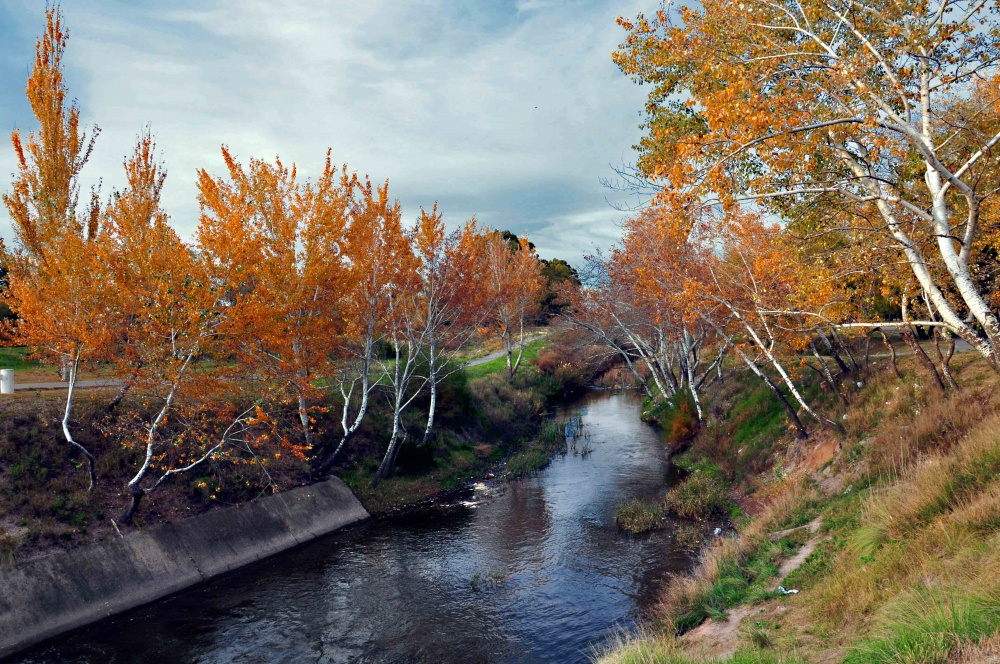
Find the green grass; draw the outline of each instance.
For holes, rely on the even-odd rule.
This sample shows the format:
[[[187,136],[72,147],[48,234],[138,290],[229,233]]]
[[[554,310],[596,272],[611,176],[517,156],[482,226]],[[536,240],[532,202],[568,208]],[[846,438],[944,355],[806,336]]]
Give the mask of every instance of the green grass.
[[[521,451],[512,457],[506,464],[506,471],[509,477],[520,477],[528,475],[547,466],[554,454],[565,449],[565,422],[559,421],[548,421],[543,426],[535,438]]]
[[[28,349],[24,347],[0,347],[0,369],[27,370],[37,369],[41,366],[39,362],[26,359],[28,353]]]
[[[981,597],[924,588],[902,597],[883,628],[873,637],[862,640],[845,660],[845,664],[878,664],[882,663],[917,664],[945,664],[953,648],[963,641],[976,643],[1000,631],[1000,597]]]
[[[743,603],[754,604],[780,596],[771,589],[772,581],[777,575],[779,562],[793,553],[800,545],[799,538],[793,534],[773,542],[767,541],[746,556],[744,560],[725,560],[720,563],[718,575],[713,584],[702,591],[693,601],[682,607],[673,617],[676,628],[681,631],[686,631],[699,625],[707,618],[726,620],[726,610]]]
[[[688,476],[678,485],[669,491],[664,500],[665,507],[682,518],[692,518],[703,519],[719,514],[726,514],[733,508],[732,501],[728,498],[726,485],[724,481],[708,473],[697,472]]]
[[[531,445],[526,449],[512,457],[508,462],[506,466],[507,473],[512,477],[520,477],[528,475],[547,466],[550,460],[549,454],[543,447],[536,445]]]
[[[506,371],[506,356],[502,356],[478,365],[465,368],[466,375],[470,379],[474,379],[481,378],[502,371]],[[522,363],[536,359],[540,352],[547,345],[547,339],[537,339],[525,345],[522,359]],[[517,353],[515,349],[514,358],[516,361]]]

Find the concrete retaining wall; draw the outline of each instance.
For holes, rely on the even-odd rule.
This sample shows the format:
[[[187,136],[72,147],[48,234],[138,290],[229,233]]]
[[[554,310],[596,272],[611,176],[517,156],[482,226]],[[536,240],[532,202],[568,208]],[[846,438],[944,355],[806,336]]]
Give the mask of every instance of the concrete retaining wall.
[[[319,537],[370,516],[342,481],[335,479],[259,499],[247,505],[217,510],[175,523],[162,524],[115,539],[32,560],[0,570],[0,658],[58,634],[163,597],[213,577]]]

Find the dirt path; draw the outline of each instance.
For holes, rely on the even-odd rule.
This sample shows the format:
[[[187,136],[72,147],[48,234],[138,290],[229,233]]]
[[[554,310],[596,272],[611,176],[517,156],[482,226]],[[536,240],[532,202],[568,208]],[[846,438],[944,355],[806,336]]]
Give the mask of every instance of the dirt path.
[[[502,349],[472,360],[471,360],[465,364],[465,367],[472,367],[480,365],[501,357],[505,356],[505,351]],[[532,342],[545,336],[544,334],[536,334],[536,335],[525,337],[524,342],[524,346]]]
[[[723,658],[728,657],[735,653],[739,644],[741,622],[746,618],[762,611],[760,607],[738,606],[727,611],[727,621],[707,620],[698,627],[683,635],[680,639],[686,651],[697,656]],[[798,530],[807,529],[812,536],[799,550],[796,554],[780,565],[775,590],[788,575],[801,566],[824,537],[817,534],[822,520],[818,517],[807,525],[773,533],[771,539],[776,540]]]

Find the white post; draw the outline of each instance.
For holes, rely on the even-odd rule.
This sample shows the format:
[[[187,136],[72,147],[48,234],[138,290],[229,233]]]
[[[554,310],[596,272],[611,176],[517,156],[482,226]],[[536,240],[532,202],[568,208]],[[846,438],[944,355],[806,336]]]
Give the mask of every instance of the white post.
[[[15,389],[14,386],[14,370],[10,369],[0,370],[0,394],[14,394]]]

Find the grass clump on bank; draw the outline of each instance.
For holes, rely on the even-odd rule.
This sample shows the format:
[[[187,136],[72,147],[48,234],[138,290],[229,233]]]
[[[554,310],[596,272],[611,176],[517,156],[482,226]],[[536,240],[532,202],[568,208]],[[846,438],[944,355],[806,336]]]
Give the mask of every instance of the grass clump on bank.
[[[734,505],[728,496],[726,483],[720,478],[709,473],[699,472],[690,475],[666,494],[664,501],[665,508],[680,517],[694,519],[705,519],[719,515],[728,514]]]
[[[516,478],[526,476],[544,468],[550,461],[550,457],[548,451],[540,445],[532,444],[522,451],[513,456],[508,462],[506,466],[506,471],[509,478]]]
[[[708,661],[714,664],[804,664],[804,660],[793,654],[786,654],[754,647],[745,647],[738,650],[729,657],[705,659],[688,655],[676,639],[670,636],[643,631],[636,634],[621,634],[615,635],[593,653],[592,660],[601,664],[703,664]]]
[[[799,537],[789,535],[773,542],[768,539],[756,539],[747,547],[722,547],[724,552],[715,562],[709,582],[692,592],[678,594],[669,608],[671,622],[677,631],[684,632],[700,624],[707,618],[719,621],[726,620],[726,610],[743,603],[752,605],[780,596],[774,588],[780,562],[793,554],[802,543]]]
[[[508,461],[505,469],[508,477],[513,478],[522,477],[542,469],[549,464],[553,455],[560,452],[565,452],[566,436],[565,438],[566,422],[551,420],[544,423],[536,436],[524,449],[513,456]]]
[[[616,524],[619,529],[632,534],[638,534],[663,527],[663,511],[660,506],[654,503],[638,499],[631,499],[618,506],[616,513]]]

